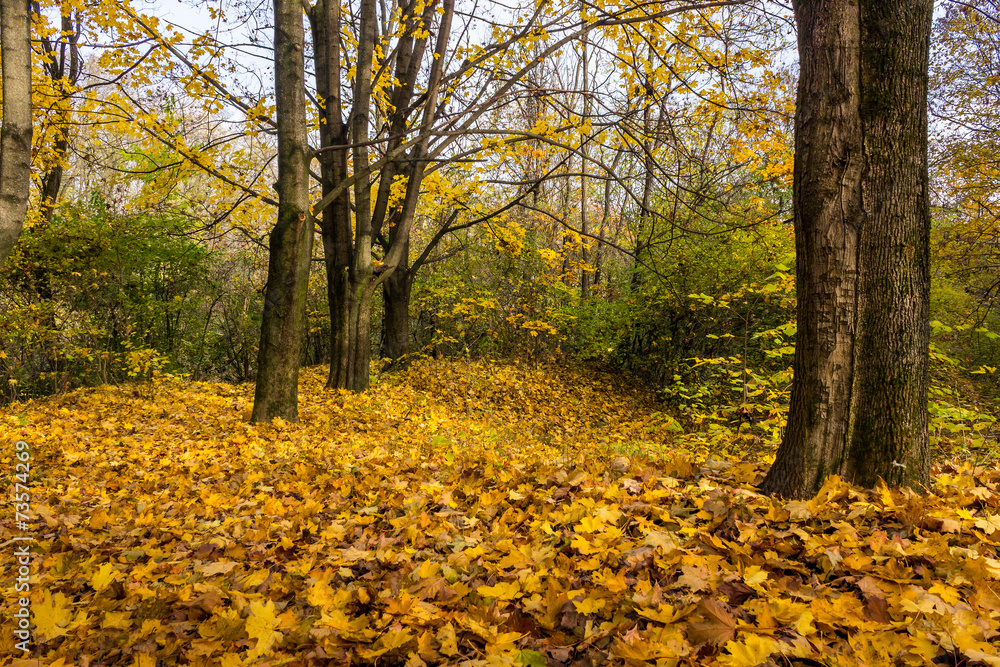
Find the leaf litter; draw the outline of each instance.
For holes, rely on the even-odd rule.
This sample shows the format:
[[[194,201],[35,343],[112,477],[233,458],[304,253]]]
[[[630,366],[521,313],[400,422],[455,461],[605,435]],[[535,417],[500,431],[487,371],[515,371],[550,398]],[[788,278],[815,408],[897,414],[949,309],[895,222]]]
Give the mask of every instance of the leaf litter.
[[[326,390],[320,369],[303,371],[299,423],[246,424],[253,388],[163,378],[151,387],[101,387],[8,408],[0,420],[2,441],[26,440],[32,447],[33,574],[30,585],[36,654],[51,665],[491,665],[802,665],[1000,665],[1000,503],[996,492],[1000,471],[957,461],[936,463],[932,487],[920,490],[858,489],[832,476],[813,500],[791,502],[761,496],[755,489],[769,462],[769,453],[753,452],[737,462],[717,461],[658,410],[653,396],[612,376],[589,371],[480,362],[424,361],[385,377],[364,396]],[[12,507],[3,517],[5,604],[16,605]],[[1,475],[13,493],[13,446],[7,445]],[[2,633],[0,655],[15,655],[13,633]]]

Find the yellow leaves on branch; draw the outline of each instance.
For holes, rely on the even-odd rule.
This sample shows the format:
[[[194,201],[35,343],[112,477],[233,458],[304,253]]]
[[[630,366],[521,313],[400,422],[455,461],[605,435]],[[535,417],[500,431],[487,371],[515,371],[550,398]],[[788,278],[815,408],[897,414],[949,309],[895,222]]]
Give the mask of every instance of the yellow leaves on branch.
[[[30,591],[39,656],[46,664],[73,664],[81,654],[105,664],[278,665],[573,665],[924,665],[947,659],[997,665],[1000,634],[1000,503],[995,492],[1000,472],[940,464],[933,486],[919,494],[885,488],[864,492],[832,477],[812,500],[790,502],[762,497],[753,488],[765,465],[698,460],[684,451],[703,442],[669,427],[649,394],[613,376],[559,368],[422,361],[381,381],[366,395],[324,391],[322,368],[303,371],[301,424],[248,425],[241,419],[253,389],[158,378],[150,392],[127,385],[82,391],[11,408],[0,416],[0,440],[31,442],[35,552]],[[0,585],[13,591],[16,573],[6,550]],[[12,469],[11,451],[0,450],[0,471]],[[0,648],[11,649],[9,633],[0,638]]]

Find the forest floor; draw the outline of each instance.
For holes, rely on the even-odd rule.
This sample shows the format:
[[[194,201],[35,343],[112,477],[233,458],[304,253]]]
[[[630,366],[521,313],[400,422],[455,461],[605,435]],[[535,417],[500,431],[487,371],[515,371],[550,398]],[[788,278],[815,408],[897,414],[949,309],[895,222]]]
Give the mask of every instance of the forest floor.
[[[0,664],[19,664],[12,615],[25,595],[31,598],[33,665],[507,665],[1000,665],[1000,471],[957,460],[935,462],[933,486],[920,492],[859,489],[832,478],[815,498],[804,502],[765,498],[755,491],[771,452],[709,452],[659,411],[652,396],[611,376],[568,369],[460,362],[423,362],[384,377],[365,396],[323,390],[323,371],[308,368],[302,378],[300,423],[246,424],[253,388],[163,378],[152,384],[96,388],[9,407],[0,412],[0,479],[13,498],[19,482],[15,441],[30,446],[30,526],[16,526],[13,503],[0,516],[5,616],[0,643]],[[32,537],[29,591],[18,593],[17,537]]]

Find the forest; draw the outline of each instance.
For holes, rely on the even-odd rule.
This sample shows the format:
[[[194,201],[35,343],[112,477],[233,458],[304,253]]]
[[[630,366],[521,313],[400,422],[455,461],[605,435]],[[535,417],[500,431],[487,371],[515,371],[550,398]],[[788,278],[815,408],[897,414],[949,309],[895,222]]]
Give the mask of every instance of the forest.
[[[3,485],[0,665],[189,665],[720,666],[1000,666],[1000,14],[1000,0],[272,0],[4,0],[0,6],[0,481]]]

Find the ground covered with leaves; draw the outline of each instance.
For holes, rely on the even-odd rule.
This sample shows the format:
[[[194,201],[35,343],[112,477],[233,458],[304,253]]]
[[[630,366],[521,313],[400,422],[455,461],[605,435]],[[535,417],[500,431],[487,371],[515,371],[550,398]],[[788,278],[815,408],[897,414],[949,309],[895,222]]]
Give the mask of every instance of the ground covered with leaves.
[[[11,490],[15,482],[14,441],[30,442],[34,553],[30,585],[36,654],[48,665],[575,665],[1000,665],[1000,505],[997,466],[938,462],[932,487],[921,492],[857,489],[832,478],[813,500],[789,502],[760,496],[753,487],[766,468],[769,453],[755,451],[735,462],[710,458],[645,393],[609,376],[549,367],[528,368],[479,362],[424,362],[384,378],[366,396],[324,391],[320,370],[305,372],[300,424],[247,425],[252,388],[163,379],[150,386],[106,387],[10,407],[0,417],[0,477]],[[8,611],[16,605],[13,507],[3,520],[2,585]],[[6,614],[0,644],[0,661],[19,656]]]

